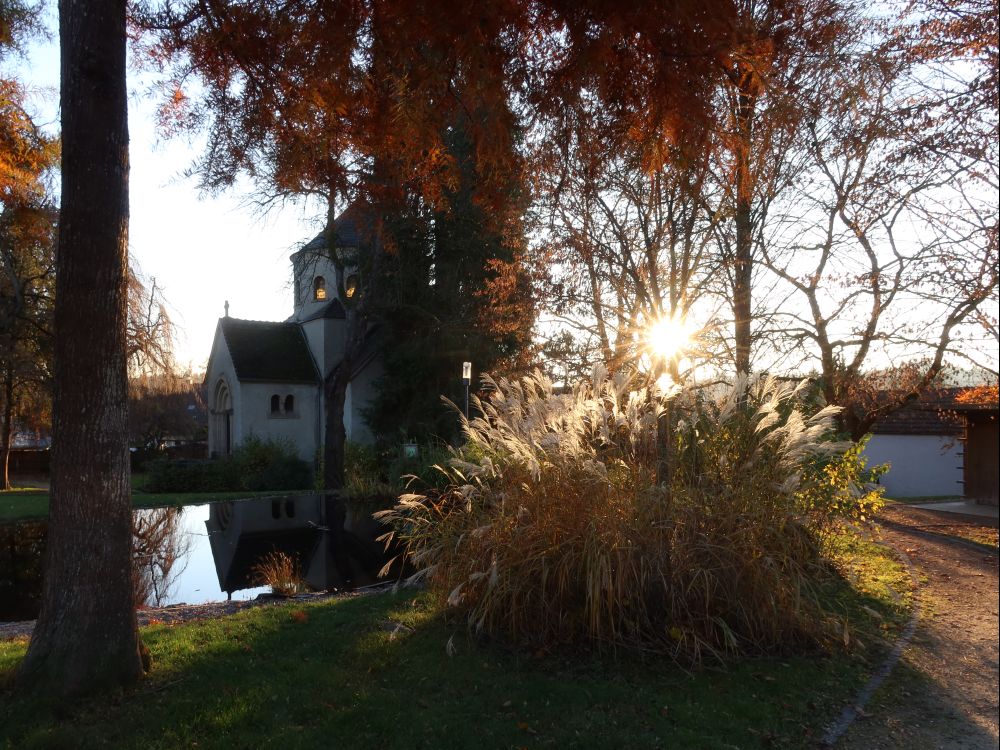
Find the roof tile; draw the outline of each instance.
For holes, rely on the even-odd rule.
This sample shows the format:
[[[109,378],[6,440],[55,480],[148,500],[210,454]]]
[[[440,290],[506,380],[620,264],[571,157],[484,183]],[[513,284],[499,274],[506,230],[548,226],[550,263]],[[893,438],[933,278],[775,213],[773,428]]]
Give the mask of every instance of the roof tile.
[[[302,383],[319,383],[319,377],[305,337],[300,325],[296,323],[251,321],[226,317],[221,320],[222,331],[239,380]]]

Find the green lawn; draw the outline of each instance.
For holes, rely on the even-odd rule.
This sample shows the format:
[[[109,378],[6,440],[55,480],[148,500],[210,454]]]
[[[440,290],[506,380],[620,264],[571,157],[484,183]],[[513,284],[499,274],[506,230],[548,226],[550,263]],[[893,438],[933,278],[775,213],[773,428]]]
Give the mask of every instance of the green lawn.
[[[271,496],[286,496],[311,491],[305,490],[298,492],[285,491],[235,492],[175,493],[149,493],[133,490],[132,501],[134,507],[139,508],[192,505],[218,501]],[[22,489],[0,492],[0,523],[22,520],[46,518],[49,510],[49,492],[44,490]]]
[[[752,748],[813,746],[827,724],[852,698],[885,648],[878,637],[891,634],[905,618],[905,572],[874,544],[844,538],[835,545],[845,577],[827,592],[853,622],[857,639],[853,650],[751,658],[730,667],[685,671],[663,659],[599,656],[580,652],[552,655],[520,655],[503,646],[471,642],[460,622],[448,623],[426,595],[384,594],[330,602],[254,609],[228,618],[173,627],[153,626],[142,632],[154,658],[153,672],[141,688],[70,707],[48,699],[21,695],[9,687],[0,694],[0,747],[231,748],[235,747],[436,748],[604,748],[615,747]],[[9,679],[26,646],[23,642],[0,643],[0,680]],[[445,645],[454,636],[455,654],[449,657]]]

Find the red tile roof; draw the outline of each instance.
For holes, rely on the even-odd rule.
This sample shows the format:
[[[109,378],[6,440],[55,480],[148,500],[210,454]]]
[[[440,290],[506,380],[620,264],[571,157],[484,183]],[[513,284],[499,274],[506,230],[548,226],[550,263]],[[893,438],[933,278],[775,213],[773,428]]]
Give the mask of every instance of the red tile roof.
[[[996,391],[966,388],[947,388],[925,393],[920,398],[877,422],[871,431],[876,434],[928,435],[958,436],[964,434],[965,414],[972,412],[997,412],[998,404],[990,395]]]

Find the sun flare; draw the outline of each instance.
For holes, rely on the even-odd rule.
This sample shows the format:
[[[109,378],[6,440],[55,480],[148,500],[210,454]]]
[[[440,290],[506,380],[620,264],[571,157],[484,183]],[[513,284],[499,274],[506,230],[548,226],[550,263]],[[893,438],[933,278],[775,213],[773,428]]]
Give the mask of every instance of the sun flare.
[[[652,354],[665,360],[674,358],[690,347],[695,330],[684,318],[665,317],[656,321],[649,326],[647,334],[647,346]]]

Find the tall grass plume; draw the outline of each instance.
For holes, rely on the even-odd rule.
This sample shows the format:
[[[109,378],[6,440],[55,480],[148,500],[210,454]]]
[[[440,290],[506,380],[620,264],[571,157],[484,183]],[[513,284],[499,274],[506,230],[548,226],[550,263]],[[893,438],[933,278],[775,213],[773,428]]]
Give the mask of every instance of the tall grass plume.
[[[835,408],[807,409],[806,386],[767,379],[740,382],[713,395],[691,389],[664,393],[645,388],[636,374],[609,375],[598,368],[589,381],[561,394],[539,373],[519,381],[487,380],[490,396],[474,403],[480,416],[463,423],[468,443],[442,470],[451,482],[445,491],[403,495],[395,508],[380,514],[394,529],[417,573],[448,605],[465,611],[472,629],[534,649],[583,644],[600,649],[629,648],[669,655],[685,663],[828,642],[843,635],[843,625],[822,607],[817,592],[828,573],[817,548],[822,530],[835,518],[865,516],[879,501],[876,493],[863,489],[864,465],[848,444],[833,440]],[[669,441],[666,476],[657,477],[658,441]],[[671,405],[669,425],[662,419],[668,399]]]

